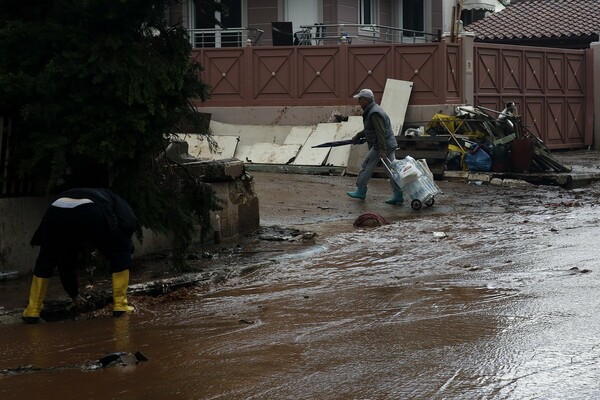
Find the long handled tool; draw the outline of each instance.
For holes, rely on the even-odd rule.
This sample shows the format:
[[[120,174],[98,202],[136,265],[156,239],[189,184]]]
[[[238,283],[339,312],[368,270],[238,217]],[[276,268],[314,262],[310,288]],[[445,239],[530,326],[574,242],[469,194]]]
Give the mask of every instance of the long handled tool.
[[[344,140],[328,142],[322,143],[311,147],[313,148],[334,147],[335,147],[354,144],[360,144],[365,143],[366,139],[362,138],[357,142],[353,142],[353,139]]]

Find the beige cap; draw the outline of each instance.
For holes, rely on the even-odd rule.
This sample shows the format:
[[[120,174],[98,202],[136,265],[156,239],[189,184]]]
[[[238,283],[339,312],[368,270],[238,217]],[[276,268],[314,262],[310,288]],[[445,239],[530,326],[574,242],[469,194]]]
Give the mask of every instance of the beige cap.
[[[365,98],[374,99],[374,95],[371,89],[361,89],[359,93],[353,96],[355,98],[361,98],[361,97]]]

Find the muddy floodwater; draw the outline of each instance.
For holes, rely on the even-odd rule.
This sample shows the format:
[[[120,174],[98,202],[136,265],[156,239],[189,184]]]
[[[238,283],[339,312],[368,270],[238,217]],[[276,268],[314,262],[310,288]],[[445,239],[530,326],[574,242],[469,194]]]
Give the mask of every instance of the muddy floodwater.
[[[461,184],[464,195],[440,196],[433,207],[417,211],[388,211],[389,225],[357,229],[350,226],[359,209],[343,218],[335,205],[320,203],[321,220],[316,216],[309,197],[294,201],[307,203],[307,220],[296,219],[296,225],[320,233],[314,241],[254,242],[249,252],[230,258],[197,261],[245,265],[248,272],[212,286],[187,289],[168,301],[131,299],[137,312],[123,319],[99,318],[25,326],[16,324],[0,326],[0,399],[480,399],[600,399],[600,211],[597,186],[571,191],[530,186],[499,188]],[[141,350],[150,360],[136,365],[96,368],[93,362],[108,352]],[[444,192],[456,191],[460,187],[441,182]],[[388,196],[384,189],[374,196]]]

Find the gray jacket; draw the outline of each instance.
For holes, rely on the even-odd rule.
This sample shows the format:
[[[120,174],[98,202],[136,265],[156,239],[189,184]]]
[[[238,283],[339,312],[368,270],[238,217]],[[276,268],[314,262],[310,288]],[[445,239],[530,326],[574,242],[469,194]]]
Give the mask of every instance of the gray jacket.
[[[387,149],[393,149],[397,148],[397,142],[393,132],[390,119],[386,112],[376,103],[372,102],[363,112],[363,122],[364,128],[363,132],[368,144],[370,150],[372,148],[379,150],[375,128],[371,121],[371,116],[374,114],[378,114],[383,119],[385,132],[385,140]]]

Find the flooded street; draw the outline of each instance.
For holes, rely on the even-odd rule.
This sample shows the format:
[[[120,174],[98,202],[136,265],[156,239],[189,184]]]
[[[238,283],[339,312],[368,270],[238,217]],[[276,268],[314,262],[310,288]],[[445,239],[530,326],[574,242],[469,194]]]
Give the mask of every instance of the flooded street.
[[[226,259],[196,261],[208,265],[220,262],[244,266],[245,271],[217,285],[182,290],[168,301],[131,298],[137,312],[123,319],[100,318],[35,325],[0,325],[0,399],[495,399],[591,399],[600,397],[600,271],[598,266],[600,229],[599,184],[571,191],[534,186],[496,187],[440,182],[444,193],[433,207],[416,212],[405,206],[400,209],[382,204],[377,210],[391,223],[382,227],[352,228],[353,219],[388,197],[387,181],[374,182],[371,196],[364,204],[347,198],[336,182],[342,179],[350,190],[354,179],[335,177],[296,178],[300,185],[316,185],[307,189],[311,195],[296,196],[292,188],[289,200],[279,202],[276,194],[261,196],[261,208],[279,207],[288,217],[265,211],[262,225],[282,223],[319,233],[314,242],[248,242],[249,253]],[[151,360],[135,365],[98,368],[93,363],[108,352],[141,350]],[[257,191],[265,190],[263,180],[277,187],[280,178],[257,174]],[[338,199],[315,202],[312,197],[336,190]]]

